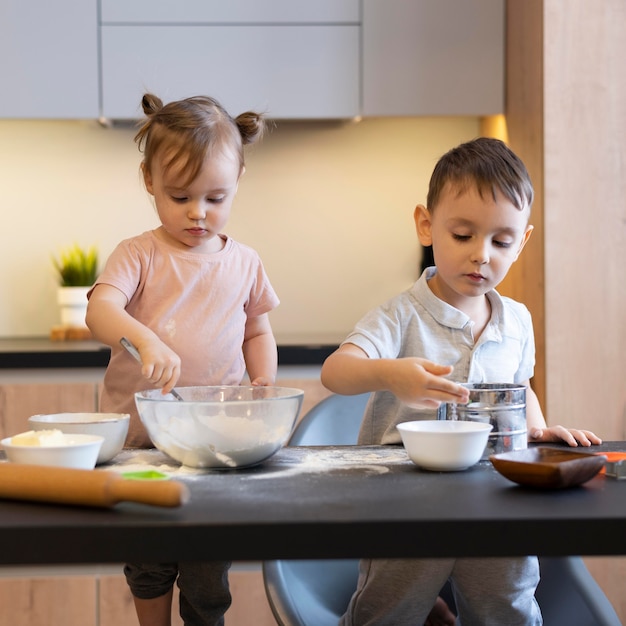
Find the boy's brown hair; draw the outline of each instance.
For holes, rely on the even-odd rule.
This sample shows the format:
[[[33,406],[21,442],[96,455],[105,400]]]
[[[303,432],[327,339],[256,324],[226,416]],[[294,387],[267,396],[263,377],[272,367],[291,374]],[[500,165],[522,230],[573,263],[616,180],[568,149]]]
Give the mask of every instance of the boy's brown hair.
[[[436,207],[443,191],[447,185],[453,186],[460,194],[475,185],[481,197],[486,193],[491,193],[495,200],[496,191],[500,191],[518,210],[524,210],[532,205],[534,194],[532,183],[524,163],[503,141],[492,138],[481,137],[455,147],[442,156],[437,163],[431,176],[427,198],[427,209],[432,212]]]

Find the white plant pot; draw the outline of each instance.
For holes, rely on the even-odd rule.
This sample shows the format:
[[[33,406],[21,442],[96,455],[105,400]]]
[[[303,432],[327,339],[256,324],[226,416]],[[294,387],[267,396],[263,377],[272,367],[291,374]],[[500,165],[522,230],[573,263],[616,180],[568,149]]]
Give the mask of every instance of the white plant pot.
[[[57,302],[60,307],[61,319],[61,325],[68,327],[77,327],[86,328],[85,318],[87,306],[87,293],[91,287],[59,287],[57,291]]]

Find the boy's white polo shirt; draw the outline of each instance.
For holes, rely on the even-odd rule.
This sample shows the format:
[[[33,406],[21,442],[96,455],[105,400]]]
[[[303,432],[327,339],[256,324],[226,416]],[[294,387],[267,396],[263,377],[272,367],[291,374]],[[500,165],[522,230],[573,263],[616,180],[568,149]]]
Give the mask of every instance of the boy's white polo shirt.
[[[429,288],[428,281],[436,271],[436,267],[426,269],[414,285],[366,314],[358,323],[343,343],[351,343],[363,349],[370,358],[386,358],[421,357],[442,365],[451,365],[455,368],[450,378],[458,382],[521,383],[532,377],[535,363],[535,349],[531,314],[524,305],[506,297],[502,297],[494,290],[487,294],[492,308],[491,318],[477,342],[473,341],[471,320],[467,315],[436,297]],[[414,409],[397,400],[391,392],[381,391],[373,394],[366,410],[359,438],[359,444],[385,444],[402,443],[395,425],[401,422],[419,419],[436,419],[436,409]]]

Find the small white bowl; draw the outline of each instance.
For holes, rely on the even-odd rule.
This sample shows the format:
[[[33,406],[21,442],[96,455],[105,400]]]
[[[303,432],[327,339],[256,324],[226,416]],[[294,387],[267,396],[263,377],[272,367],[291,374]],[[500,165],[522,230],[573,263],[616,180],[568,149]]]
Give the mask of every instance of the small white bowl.
[[[479,461],[485,449],[489,435],[493,427],[491,424],[463,421],[423,420],[401,423],[397,425],[404,446],[411,460],[417,465],[422,468],[434,471],[458,471],[467,469]]]
[[[128,433],[130,418],[129,414],[76,412],[72,413],[44,414],[31,416],[28,420],[29,425],[35,430],[45,430],[56,429],[67,434],[86,434],[102,436],[104,440],[97,459],[97,464],[109,462],[122,450]]]
[[[3,438],[0,443],[5,449],[8,460],[15,463],[37,465],[62,467],[78,469],[94,469],[100,448],[104,440],[101,436],[82,434],[68,434],[60,433],[56,440],[54,445],[16,445],[12,443],[13,437]]]

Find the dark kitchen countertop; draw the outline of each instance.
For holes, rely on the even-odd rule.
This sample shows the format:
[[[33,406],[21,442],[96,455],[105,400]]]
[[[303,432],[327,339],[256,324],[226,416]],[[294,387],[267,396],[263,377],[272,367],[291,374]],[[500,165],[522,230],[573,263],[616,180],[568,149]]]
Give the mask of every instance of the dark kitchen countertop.
[[[106,367],[109,361],[110,351],[109,347],[97,341],[90,340],[62,341],[52,341],[45,337],[34,337],[32,338],[0,338],[0,369],[65,368]],[[279,365],[321,365],[326,357],[337,348],[337,344],[286,344],[278,346],[279,358]]]
[[[32,338],[0,338],[0,369],[63,368],[106,367],[109,360],[110,348],[96,341],[52,341],[45,337],[34,337]]]
[[[192,560],[260,561],[267,559],[290,559],[502,557],[536,554],[545,556],[626,554],[626,483],[600,474],[578,487],[548,490],[519,487],[499,474],[490,462],[480,462],[465,472],[431,472],[417,468],[409,459],[401,446],[315,446],[311,447],[286,447],[261,465],[235,470],[197,470],[173,464],[158,451],[123,451],[112,463],[111,471],[158,470],[187,485],[191,499],[179,508],[168,509],[122,501],[111,509],[4,500],[0,509],[0,563],[10,565],[84,563],[161,562]],[[594,445],[594,452],[625,450],[625,441]]]

